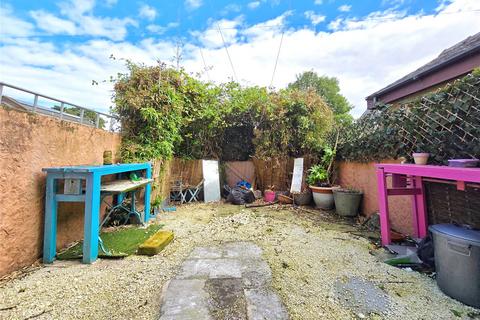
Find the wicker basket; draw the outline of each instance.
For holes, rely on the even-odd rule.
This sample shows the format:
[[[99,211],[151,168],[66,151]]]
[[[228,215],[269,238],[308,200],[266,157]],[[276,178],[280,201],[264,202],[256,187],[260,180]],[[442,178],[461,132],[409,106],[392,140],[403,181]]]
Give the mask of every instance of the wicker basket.
[[[278,197],[279,202],[283,204],[291,204],[293,203],[293,199],[285,195],[281,194],[279,194]]]

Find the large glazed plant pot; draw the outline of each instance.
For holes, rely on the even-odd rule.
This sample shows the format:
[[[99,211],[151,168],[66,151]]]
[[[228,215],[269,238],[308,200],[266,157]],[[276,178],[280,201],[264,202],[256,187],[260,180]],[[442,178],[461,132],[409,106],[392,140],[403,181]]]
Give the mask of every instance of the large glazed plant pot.
[[[359,210],[359,206],[362,198],[363,193],[359,191],[342,189],[338,188],[338,189],[333,190],[333,195],[334,199],[335,207],[337,214],[341,216],[352,217],[357,215]]]
[[[329,210],[334,208],[334,201],[333,194],[332,190],[337,188],[339,187],[325,187],[309,186],[312,191],[313,198],[316,206],[317,208]]]

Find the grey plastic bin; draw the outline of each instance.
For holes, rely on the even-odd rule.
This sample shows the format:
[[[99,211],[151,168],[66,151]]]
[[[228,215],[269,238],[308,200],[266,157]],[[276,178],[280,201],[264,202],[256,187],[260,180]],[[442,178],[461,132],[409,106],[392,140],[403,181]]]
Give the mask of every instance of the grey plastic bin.
[[[437,283],[440,289],[446,294],[453,298],[473,307],[480,308],[480,231],[476,231],[451,224],[439,224],[430,226],[429,229],[433,236],[434,245],[435,263],[437,274]]]

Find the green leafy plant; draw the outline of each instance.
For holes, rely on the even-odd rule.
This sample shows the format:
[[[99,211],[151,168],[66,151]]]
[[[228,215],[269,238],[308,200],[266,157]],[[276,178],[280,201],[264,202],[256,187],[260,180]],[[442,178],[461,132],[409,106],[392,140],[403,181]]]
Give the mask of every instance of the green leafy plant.
[[[307,183],[310,185],[318,185],[321,183],[326,183],[328,177],[328,173],[327,169],[323,166],[319,164],[313,166],[308,170]]]
[[[338,138],[339,133],[337,131],[337,136],[335,144],[333,148],[327,144],[323,149],[323,154],[320,163],[313,166],[308,170],[307,182],[309,185],[324,186],[330,186],[331,184],[332,165],[336,155],[336,150]]]
[[[334,124],[333,112],[318,93],[312,90],[287,89],[276,91],[270,91],[263,87],[244,87],[234,82],[217,85],[202,82],[182,70],[172,69],[161,63],[156,66],[147,66],[127,62],[128,73],[118,75],[115,81],[114,111],[121,119],[123,136],[121,151],[122,160],[126,162],[146,161],[156,159],[168,159],[174,156],[189,159],[215,158],[225,160],[246,160],[252,157],[267,159],[275,157],[301,156],[321,153],[327,137]]]

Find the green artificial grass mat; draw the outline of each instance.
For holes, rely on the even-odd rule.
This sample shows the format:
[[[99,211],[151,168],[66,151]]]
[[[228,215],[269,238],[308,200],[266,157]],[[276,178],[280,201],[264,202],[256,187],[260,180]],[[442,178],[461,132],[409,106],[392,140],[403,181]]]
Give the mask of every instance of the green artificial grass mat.
[[[106,249],[106,250],[110,251],[111,255],[104,254],[99,245],[99,258],[120,258],[135,254],[140,245],[164,226],[157,224],[153,224],[145,228],[134,226],[123,227],[107,232],[101,232],[101,238]],[[65,260],[82,258],[83,240],[75,245],[56,255],[58,260]]]

